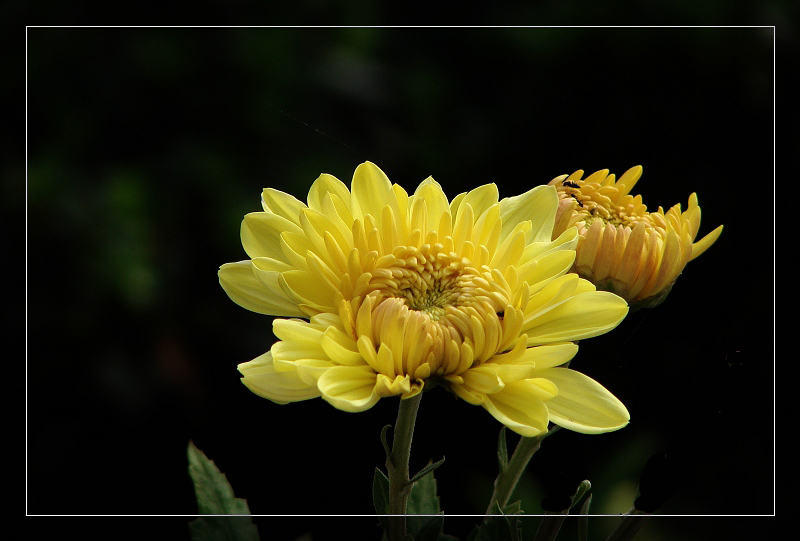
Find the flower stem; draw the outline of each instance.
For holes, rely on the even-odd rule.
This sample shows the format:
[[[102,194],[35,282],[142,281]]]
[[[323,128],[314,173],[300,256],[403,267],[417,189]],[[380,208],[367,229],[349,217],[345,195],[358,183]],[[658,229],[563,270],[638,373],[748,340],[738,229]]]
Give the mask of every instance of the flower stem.
[[[387,458],[386,464],[389,482],[389,515],[389,541],[400,541],[406,536],[406,521],[407,501],[412,487],[409,476],[409,457],[416,418],[422,393],[407,399],[401,399],[394,431],[391,453]]]
[[[532,457],[539,448],[544,438],[553,433],[560,427],[555,426],[549,431],[541,435],[533,437],[521,437],[506,467],[501,470],[495,481],[493,493],[486,512],[487,515],[492,513],[496,502],[502,510],[506,506],[518,483],[521,476]]]

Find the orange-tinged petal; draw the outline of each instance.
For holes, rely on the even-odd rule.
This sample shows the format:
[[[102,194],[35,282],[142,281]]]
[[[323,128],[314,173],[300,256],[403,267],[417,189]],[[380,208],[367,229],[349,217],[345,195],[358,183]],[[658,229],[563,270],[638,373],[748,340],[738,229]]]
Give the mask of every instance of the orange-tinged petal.
[[[611,291],[625,298],[633,307],[654,306],[663,300],[688,262],[699,256],[715,242],[722,230],[721,225],[699,241],[694,242],[700,227],[701,213],[696,193],[690,195],[686,211],[682,212],[680,204],[673,205],[666,213],[661,206],[655,212],[648,212],[640,194],[633,196],[630,192],[642,175],[641,165],[628,170],[617,180],[604,169],[583,179],[583,170],[554,178],[549,184],[557,189],[560,201],[553,231],[553,239],[572,225],[577,226],[580,236],[575,264],[572,270],[591,281],[600,289]]]

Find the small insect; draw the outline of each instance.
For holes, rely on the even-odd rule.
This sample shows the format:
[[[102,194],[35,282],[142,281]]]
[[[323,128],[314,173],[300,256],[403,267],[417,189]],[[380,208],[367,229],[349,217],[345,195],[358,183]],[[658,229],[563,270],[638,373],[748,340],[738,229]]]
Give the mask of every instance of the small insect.
[[[584,206],[580,199],[578,199],[578,198],[575,194],[571,194],[572,197],[576,200],[579,205],[579,206],[583,207]]]
[[[561,183],[564,185],[564,186],[574,188],[580,188],[580,186],[576,183],[572,182],[568,180],[566,180]]]
[[[502,321],[504,318],[504,311],[500,311],[496,313],[498,319]]]

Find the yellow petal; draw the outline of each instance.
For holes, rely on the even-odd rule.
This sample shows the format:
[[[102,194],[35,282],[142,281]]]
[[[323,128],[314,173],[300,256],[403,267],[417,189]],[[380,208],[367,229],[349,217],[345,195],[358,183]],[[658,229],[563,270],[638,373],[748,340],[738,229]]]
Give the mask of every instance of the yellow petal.
[[[420,200],[425,202],[427,211],[426,222],[422,231],[424,237],[428,231],[438,231],[440,218],[445,213],[449,213],[449,202],[441,187],[432,177],[429,177],[419,185],[408,203],[413,206],[415,201]]]
[[[345,184],[335,177],[329,174],[323,174],[318,177],[309,190],[307,199],[309,208],[318,211],[323,212],[323,203],[326,195],[331,194],[338,196],[340,200],[346,203],[348,211],[350,207],[351,195]]]
[[[318,386],[323,398],[337,408],[349,412],[357,412],[366,410],[372,407],[380,398],[375,392],[376,380],[376,374],[369,369],[346,366],[337,366],[326,371],[318,380]]]
[[[499,194],[497,186],[492,183],[483,185],[468,192],[460,201],[458,207],[459,213],[465,205],[469,205],[472,209],[473,213],[476,218],[480,217],[484,212],[492,206],[498,203],[498,198]]]
[[[278,287],[272,289],[265,287],[264,282],[268,282],[270,278],[259,279],[251,261],[245,261],[224,264],[220,268],[218,274],[220,283],[223,289],[234,302],[249,310],[262,314],[291,317],[299,317],[304,315],[297,307],[296,303],[292,300]],[[277,280],[277,274],[273,277]]]
[[[515,432],[526,437],[531,437],[539,435],[547,431],[548,418],[548,410],[544,402],[538,397],[540,393],[535,384],[527,380],[523,380],[509,384],[501,391],[495,394],[487,395],[482,406],[499,421]]]
[[[329,283],[313,273],[299,270],[283,272],[280,276],[280,282],[282,286],[303,302],[325,312],[335,312],[335,298],[336,288]]]
[[[550,242],[558,206],[558,195],[555,187],[545,185],[536,187],[520,195],[506,198],[500,201],[500,214],[503,221],[503,230],[501,234],[505,237],[520,221],[531,220],[532,227],[527,238],[527,242]]]
[[[299,225],[298,218],[301,212],[307,208],[305,204],[298,200],[293,196],[284,192],[271,188],[265,188],[262,192],[262,204],[265,210],[280,216],[298,225]]]
[[[620,197],[629,194],[632,189],[641,177],[643,170],[642,166],[634,166],[624,173],[615,184],[620,193]]]
[[[272,360],[272,355],[268,352],[248,362],[239,365],[238,369],[243,376],[242,381],[251,391],[260,396],[281,404],[319,397],[321,393],[315,385],[310,385],[301,379],[295,371],[285,371],[279,372],[275,371]]]
[[[352,366],[365,365],[367,364],[358,350],[356,341],[337,328],[333,327],[328,327],[321,338],[321,347],[330,358],[338,364]]]
[[[412,391],[412,386],[409,376],[396,376],[394,380],[382,374],[378,374],[376,378],[375,393],[380,397],[384,397],[398,395],[409,395]]]
[[[250,258],[265,257],[288,262],[281,248],[280,235],[285,232],[302,233],[302,229],[293,222],[276,214],[265,212],[248,213],[242,221],[240,233],[241,241],[246,253]]]
[[[578,345],[573,342],[562,342],[526,348],[520,356],[508,361],[496,361],[497,357],[492,361],[504,364],[533,365],[537,371],[561,365],[572,359],[578,353]],[[498,356],[502,359],[502,355]]]
[[[572,297],[530,321],[526,321],[523,332],[528,334],[528,346],[555,342],[580,340],[602,334],[611,330],[620,323],[628,312],[628,306],[624,299],[611,293],[602,291],[593,291],[581,293]]]
[[[521,259],[526,262],[518,268],[518,278],[520,282],[528,282],[532,294],[538,291],[553,279],[562,275],[569,271],[573,264],[575,259],[575,251],[571,250],[562,250],[553,252],[535,259],[526,260],[524,255]]]
[[[623,403],[596,381],[589,377],[576,371],[564,368],[550,368],[539,373],[539,377],[550,380],[558,389],[558,395],[546,402],[551,421],[565,428],[581,433],[592,434],[608,432],[620,429],[628,424],[630,417]]]
[[[472,368],[461,375],[465,385],[472,393],[489,394],[497,393],[502,390],[505,385],[498,375],[497,365],[484,364],[480,366]]]
[[[718,238],[721,234],[724,226],[720,225],[711,232],[692,245],[690,260],[694,259],[700,255],[710,247]]]
[[[358,166],[354,174],[352,182],[352,195],[351,199],[353,216],[362,218],[367,215],[380,218],[382,208],[389,203],[394,197],[391,184],[384,172],[374,164],[370,162],[365,162]]]
[[[301,359],[294,362],[295,371],[300,379],[309,385],[318,388],[317,383],[320,377],[329,369],[335,366],[332,362],[321,359]],[[279,371],[276,365],[276,370]]]

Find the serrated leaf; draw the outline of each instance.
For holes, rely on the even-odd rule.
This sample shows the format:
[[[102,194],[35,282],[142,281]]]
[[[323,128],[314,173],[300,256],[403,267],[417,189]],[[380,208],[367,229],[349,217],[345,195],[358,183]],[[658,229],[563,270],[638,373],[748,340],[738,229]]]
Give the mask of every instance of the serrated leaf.
[[[445,462],[444,456],[441,460],[434,463],[430,462],[411,478],[410,483],[415,483],[424,476],[431,473]]]
[[[194,484],[198,504],[199,514],[206,515],[249,515],[250,511],[245,500],[235,497],[233,490],[226,477],[207,456],[190,441],[188,449],[189,472]]]
[[[427,473],[417,480],[413,485],[408,499],[407,510],[407,515],[435,515],[440,513],[440,503],[438,498],[436,481],[434,477],[432,468]]]
[[[194,485],[199,515],[243,515],[236,517],[220,516],[202,517],[189,524],[192,538],[198,541],[257,541],[259,538],[257,529],[252,520],[246,500],[235,497],[233,490],[226,477],[211,460],[190,441],[188,447],[189,473]]]

